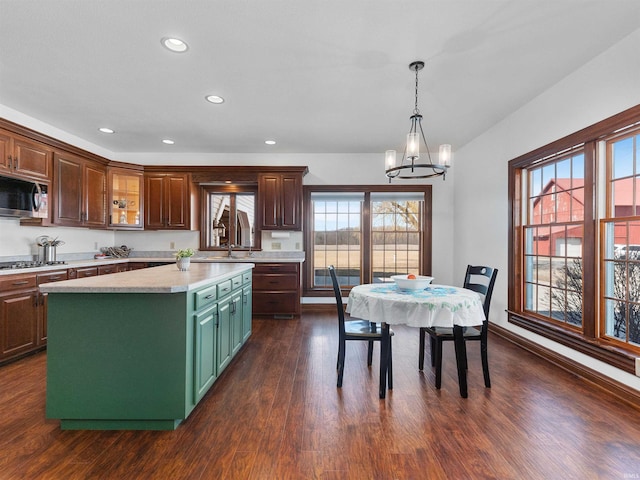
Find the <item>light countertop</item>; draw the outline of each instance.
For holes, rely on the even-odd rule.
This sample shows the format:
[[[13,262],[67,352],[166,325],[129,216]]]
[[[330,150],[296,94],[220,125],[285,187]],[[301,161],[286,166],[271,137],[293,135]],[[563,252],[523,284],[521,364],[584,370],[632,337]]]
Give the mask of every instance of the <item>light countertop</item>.
[[[107,257],[100,259],[68,260],[66,264],[48,265],[38,267],[21,269],[10,269],[0,270],[0,276],[14,274],[24,274],[54,271],[75,268],[91,267],[112,264],[150,262],[165,263],[175,263],[175,257],[156,256],[152,257],[133,257],[123,258]],[[303,263],[305,258],[304,252],[296,255],[271,255],[263,253],[257,253],[252,256],[239,256],[232,257],[208,255],[200,251],[200,254],[192,257],[192,264],[197,263],[217,263],[221,264],[234,263],[249,263],[253,264],[260,263]]]
[[[254,263],[192,263],[188,271],[179,271],[174,263],[168,265],[152,268],[63,281],[44,284],[39,287],[43,293],[172,293],[185,292],[216,281],[239,274],[254,267]]]

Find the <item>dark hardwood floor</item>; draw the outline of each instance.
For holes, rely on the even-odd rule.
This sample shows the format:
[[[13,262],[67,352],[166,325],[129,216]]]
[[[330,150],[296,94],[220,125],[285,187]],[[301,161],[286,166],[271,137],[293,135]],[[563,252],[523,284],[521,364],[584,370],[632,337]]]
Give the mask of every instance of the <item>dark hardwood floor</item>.
[[[640,478],[640,412],[578,378],[491,334],[490,339],[491,390],[484,387],[477,344],[469,344],[469,399],[459,397],[452,345],[445,345],[442,390],[435,390],[433,370],[418,371],[418,330],[394,327],[394,389],[385,400],[378,399],[378,345],[371,371],[366,366],[366,343],[348,342],[343,389],[336,389],[337,326],[331,314],[304,314],[301,320],[255,320],[252,338],[186,421],[175,431],[61,431],[56,420],[45,420],[46,352],[0,367],[0,479],[443,479],[611,479]]]

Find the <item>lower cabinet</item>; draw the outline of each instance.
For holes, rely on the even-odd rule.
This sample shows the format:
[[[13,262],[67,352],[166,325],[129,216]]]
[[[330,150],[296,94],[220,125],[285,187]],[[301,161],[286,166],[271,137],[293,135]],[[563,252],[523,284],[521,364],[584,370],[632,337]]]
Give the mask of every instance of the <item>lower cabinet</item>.
[[[218,315],[217,304],[207,308],[202,312],[195,314],[195,318],[194,383],[194,400],[197,404],[215,381],[217,377],[218,363],[216,356],[218,348],[216,348]]]
[[[34,350],[38,348],[38,311],[39,295],[35,275],[13,275],[0,279],[0,362],[9,360]]]
[[[194,292],[194,301],[196,310],[194,314],[195,339],[194,398],[196,402],[200,400],[216,379],[229,364],[251,334],[251,303],[245,299],[246,292],[251,292],[251,271],[219,283],[215,286],[209,286]]]
[[[255,315],[268,315],[276,317],[290,318],[300,315],[301,310],[300,301],[301,292],[300,281],[300,268],[299,263],[257,263],[254,270],[253,293],[253,307]]]

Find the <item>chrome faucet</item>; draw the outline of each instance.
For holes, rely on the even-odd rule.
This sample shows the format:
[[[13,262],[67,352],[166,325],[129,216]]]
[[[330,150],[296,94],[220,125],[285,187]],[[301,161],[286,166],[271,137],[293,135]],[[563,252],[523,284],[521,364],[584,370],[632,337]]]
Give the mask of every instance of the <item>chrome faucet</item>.
[[[232,258],[233,256],[233,250],[234,245],[229,242],[228,245],[228,258]]]

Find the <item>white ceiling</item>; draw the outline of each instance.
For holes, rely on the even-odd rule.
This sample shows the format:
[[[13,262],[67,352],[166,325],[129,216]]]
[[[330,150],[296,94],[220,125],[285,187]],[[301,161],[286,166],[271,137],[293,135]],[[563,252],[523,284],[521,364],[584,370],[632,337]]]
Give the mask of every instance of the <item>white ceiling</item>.
[[[452,143],[454,151],[605,50],[640,27],[640,0],[441,0],[11,0],[0,0],[0,103],[114,152],[309,153],[380,153],[389,148],[402,149],[414,103],[414,75],[407,67],[412,60],[427,62],[420,75],[420,110],[424,117],[424,130],[433,151],[441,143]],[[179,36],[191,46],[187,53],[175,55],[159,44],[163,36]],[[206,94],[221,94],[227,102],[216,106],[203,100]],[[97,132],[102,125],[116,129],[114,136]],[[160,143],[163,137],[175,140],[173,147]],[[263,144],[270,137],[278,142],[274,147]]]

